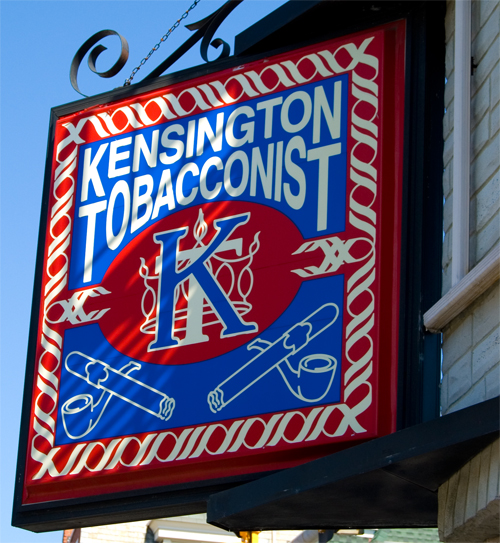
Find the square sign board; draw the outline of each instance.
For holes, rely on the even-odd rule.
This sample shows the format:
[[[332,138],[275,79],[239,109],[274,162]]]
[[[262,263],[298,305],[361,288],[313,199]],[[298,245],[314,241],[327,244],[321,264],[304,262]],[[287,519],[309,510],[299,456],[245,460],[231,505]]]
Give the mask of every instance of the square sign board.
[[[155,488],[251,476],[296,465],[358,442],[395,431],[398,331],[405,25],[400,22],[228,68],[179,82],[131,91],[97,105],[75,104],[72,113],[55,114],[51,141],[41,244],[39,305],[34,307],[28,398],[29,427],[21,439],[26,457],[21,506],[100,496],[104,498]]]

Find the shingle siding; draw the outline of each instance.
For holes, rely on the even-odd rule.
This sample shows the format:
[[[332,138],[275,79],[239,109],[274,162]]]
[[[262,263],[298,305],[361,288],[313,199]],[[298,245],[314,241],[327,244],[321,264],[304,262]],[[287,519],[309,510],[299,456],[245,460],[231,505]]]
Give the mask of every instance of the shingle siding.
[[[500,240],[500,148],[499,103],[500,33],[500,2],[491,0],[477,0],[472,2],[472,54],[477,67],[471,79],[471,154],[470,261],[471,267],[477,265]],[[500,316],[498,283],[447,326],[443,333],[443,372],[442,401],[443,414],[493,396],[496,389],[494,379],[498,374],[500,363],[499,328]],[[444,194],[443,289],[443,295],[451,288],[451,276],[453,224],[452,210],[453,204],[453,120],[454,98],[454,32],[455,2],[449,0],[445,22],[446,34],[446,71],[445,112],[443,121],[444,153],[444,165],[443,184]]]
[[[500,241],[500,129],[499,125],[500,67],[500,2],[496,0],[474,0],[471,4],[472,55],[477,66],[471,78],[471,97],[470,238],[470,268],[476,266]],[[500,290],[498,281],[443,329],[443,354],[441,396],[442,413],[446,414],[498,396],[500,391]],[[498,451],[498,440],[461,469],[439,491],[439,528],[441,540],[449,541],[484,541],[499,536],[499,498]],[[453,174],[454,56],[454,39],[455,1],[448,1],[445,23],[446,39],[446,69],[445,112],[443,122],[444,156],[443,190],[444,194],[443,289],[443,295],[452,287],[451,278],[453,226]]]

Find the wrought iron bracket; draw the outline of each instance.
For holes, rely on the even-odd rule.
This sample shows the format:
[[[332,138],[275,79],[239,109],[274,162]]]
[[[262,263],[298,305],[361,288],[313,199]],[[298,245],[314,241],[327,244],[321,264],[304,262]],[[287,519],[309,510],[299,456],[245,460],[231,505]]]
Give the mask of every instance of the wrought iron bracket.
[[[119,73],[126,63],[129,56],[129,47],[125,38],[113,30],[102,30],[92,36],[79,48],[72,61],[70,69],[70,81],[73,88],[83,96],[87,96],[79,90],[77,78],[80,65],[89,51],[88,64],[91,71],[102,78],[109,78]],[[185,26],[189,31],[197,31],[159,65],[146,76],[143,81],[150,80],[160,76],[195,45],[201,40],[200,49],[200,54],[203,60],[207,63],[229,57],[231,53],[230,44],[219,38],[212,39],[218,28],[227,17],[243,0],[228,0],[225,4],[204,19]],[[111,35],[120,37],[121,45],[120,57],[108,71],[99,72],[96,68],[96,61],[100,54],[108,48],[100,44],[93,48],[102,39]],[[217,58],[212,61],[208,60],[208,49],[209,45],[217,49],[222,48]]]

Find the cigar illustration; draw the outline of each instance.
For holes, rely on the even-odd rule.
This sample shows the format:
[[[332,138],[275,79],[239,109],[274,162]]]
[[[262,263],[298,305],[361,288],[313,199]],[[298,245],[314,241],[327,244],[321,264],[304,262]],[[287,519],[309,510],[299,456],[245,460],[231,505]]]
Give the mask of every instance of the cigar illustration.
[[[67,356],[65,363],[67,370],[78,377],[84,380],[93,387],[125,401],[163,420],[168,420],[172,415],[175,405],[175,400],[164,393],[146,384],[131,376],[132,371],[141,369],[141,364],[137,362],[131,362],[120,370],[116,370],[106,363],[92,358],[78,351],[74,351]]]
[[[221,383],[212,391],[208,394],[208,403],[212,412],[218,412],[275,368],[278,368],[290,391],[298,398],[307,402],[317,401],[325,396],[331,386],[337,363],[333,357],[324,354],[310,355],[299,361],[297,370],[292,363],[299,358],[294,356],[312,340],[332,325],[337,319],[339,312],[338,305],[331,303],[323,305],[300,322],[294,325],[273,343],[258,338],[249,345],[247,349],[257,349],[259,353]],[[314,380],[313,388],[316,390],[311,391],[311,376]],[[307,381],[307,387],[301,386],[301,382]],[[307,396],[303,393],[308,388]]]

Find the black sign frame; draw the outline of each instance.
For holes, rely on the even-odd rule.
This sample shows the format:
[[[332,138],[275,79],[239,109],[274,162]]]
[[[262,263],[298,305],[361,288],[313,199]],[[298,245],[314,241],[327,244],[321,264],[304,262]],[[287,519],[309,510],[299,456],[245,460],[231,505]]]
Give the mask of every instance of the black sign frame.
[[[440,298],[441,289],[442,211],[442,125],[444,82],[444,2],[316,2],[290,2],[237,37],[235,55],[231,57],[52,109],[51,115],[45,186],[43,193],[39,247],[44,247],[44,232],[48,211],[48,192],[55,121],[64,115],[105,102],[109,102],[186,80],[275,54],[400,19],[407,21],[405,144],[401,278],[398,429],[439,417],[440,338],[425,331],[422,320],[423,313]],[[28,431],[33,380],[38,315],[33,313],[29,337],[28,358],[12,522],[15,526],[38,532],[204,512],[210,495],[261,476],[257,474],[171,486],[167,489],[159,487],[132,493],[117,493],[102,497],[71,499],[34,505],[22,505],[24,469],[28,447]],[[43,254],[38,250],[33,301],[34,309],[40,304],[41,273]]]

